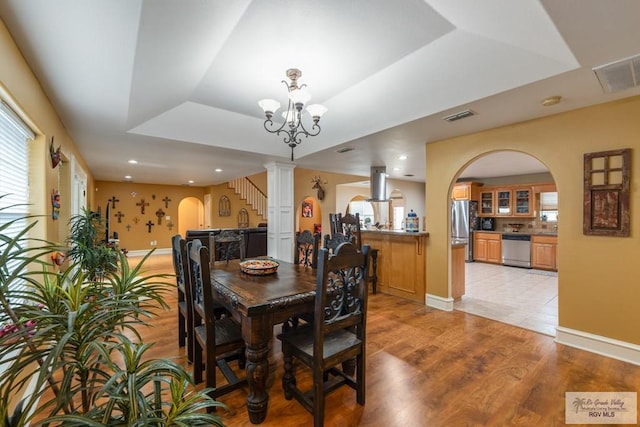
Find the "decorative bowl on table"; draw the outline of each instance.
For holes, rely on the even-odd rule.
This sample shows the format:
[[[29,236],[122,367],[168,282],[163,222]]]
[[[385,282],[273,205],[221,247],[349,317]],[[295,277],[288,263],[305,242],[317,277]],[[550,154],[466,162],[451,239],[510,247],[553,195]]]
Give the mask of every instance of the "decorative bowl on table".
[[[279,263],[273,260],[269,259],[251,259],[245,260],[239,263],[241,269],[244,273],[252,275],[267,275],[276,273],[279,265]]]

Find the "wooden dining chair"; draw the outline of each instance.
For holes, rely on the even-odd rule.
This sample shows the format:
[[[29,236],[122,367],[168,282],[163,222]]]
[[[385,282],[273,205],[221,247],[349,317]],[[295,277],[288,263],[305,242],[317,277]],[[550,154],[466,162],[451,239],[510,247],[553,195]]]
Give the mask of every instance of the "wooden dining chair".
[[[245,344],[242,337],[240,325],[229,316],[218,319],[213,315],[214,302],[210,276],[209,251],[199,240],[193,240],[188,246],[193,302],[194,338],[193,372],[194,382],[198,385],[202,380],[202,371],[206,369],[206,387],[214,389],[209,395],[215,399],[246,384],[246,376],[239,377],[228,363],[234,360],[238,360],[238,369],[244,369],[246,360],[245,355]],[[216,375],[216,368],[220,369],[228,384],[217,386]],[[203,362],[203,353],[207,355]]]
[[[358,249],[362,248],[361,230],[360,225],[359,212],[354,215],[350,214],[343,215],[339,213],[335,214],[329,213],[331,234],[325,235],[323,246],[331,251],[335,250],[342,242],[349,242],[355,245]]]
[[[296,253],[294,263],[304,265],[313,268],[317,268],[318,253],[320,238],[320,234],[316,233],[312,234],[309,230],[304,230],[304,231],[296,233]]]
[[[282,381],[285,398],[289,400],[295,398],[313,415],[315,427],[324,426],[325,395],[345,384],[356,390],[356,399],[359,405],[365,405],[365,362],[367,294],[365,255],[350,243],[342,243],[332,256],[326,248],[320,249],[313,323],[306,327],[294,328],[277,336],[282,342],[284,369]],[[295,359],[312,369],[313,385],[311,390],[306,392],[298,388],[295,373]],[[344,369],[355,359],[355,373]]]
[[[243,261],[245,257],[245,246],[244,235],[242,231],[238,232],[230,230],[223,230],[217,235],[213,237],[213,246],[212,250],[214,255],[213,260],[216,261],[224,261],[228,264],[229,260],[238,258]]]
[[[183,347],[187,344],[187,358],[190,363],[192,360],[193,348],[192,335],[193,337],[192,327],[193,323],[191,311],[191,305],[186,295],[187,291],[186,280],[188,280],[188,270],[187,265],[185,241],[180,234],[172,236],[172,255],[175,277],[176,275],[177,293],[178,317],[178,341],[179,347]]]

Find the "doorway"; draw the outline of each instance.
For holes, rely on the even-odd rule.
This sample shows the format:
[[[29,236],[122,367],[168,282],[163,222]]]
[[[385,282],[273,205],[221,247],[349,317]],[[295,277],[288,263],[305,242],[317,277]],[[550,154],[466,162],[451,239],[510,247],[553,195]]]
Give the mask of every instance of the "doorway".
[[[558,285],[557,272],[530,268],[503,266],[500,262],[465,262],[465,293],[458,301],[454,302],[454,309],[477,315],[554,336],[558,321]],[[480,156],[464,168],[456,181],[475,182],[488,189],[503,186],[508,189],[512,185],[526,187],[530,184],[547,184],[555,186],[552,176],[546,166],[533,157],[525,153],[505,151],[500,151]],[[557,230],[557,221],[549,221],[548,214],[543,220],[539,194],[535,192],[532,202],[534,206],[530,215],[522,216],[495,215],[495,232],[500,234],[514,231],[514,227],[519,228],[521,234],[538,235],[539,233],[547,235]],[[532,186],[532,192],[539,188],[546,186]],[[530,172],[514,174],[513,170]]]
[[[178,209],[178,233],[183,236],[186,236],[187,230],[193,230],[202,229],[204,224],[204,205],[202,201],[195,197],[187,197],[180,201]]]

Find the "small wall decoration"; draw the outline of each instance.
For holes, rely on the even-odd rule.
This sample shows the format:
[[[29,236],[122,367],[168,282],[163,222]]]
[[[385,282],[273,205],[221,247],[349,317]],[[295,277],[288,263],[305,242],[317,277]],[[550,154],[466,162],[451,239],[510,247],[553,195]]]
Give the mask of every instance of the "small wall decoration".
[[[171,229],[175,226],[174,225],[171,221],[169,221],[166,226],[167,226],[167,227],[169,230],[173,230]]]
[[[151,230],[152,228],[155,224],[150,220],[145,224],[148,228],[148,233],[151,233]]]
[[[302,217],[306,217],[309,218],[313,217],[313,202],[307,201],[303,201],[302,204]]]
[[[156,199],[156,195],[154,194],[151,195],[153,201],[154,200]]]
[[[324,199],[325,195],[325,191],[323,185],[327,185],[327,181],[322,179],[320,176],[316,176],[310,181],[315,184],[311,188],[317,190],[317,199],[321,201]]]
[[[136,224],[136,226],[139,222],[140,221],[138,217],[134,217],[133,220],[134,224]]]
[[[139,200],[141,201],[137,203],[136,202],[136,206],[140,206],[141,208],[141,214],[144,215],[145,213],[145,207],[150,205],[149,204],[147,201],[146,203],[144,198],[143,198]]]
[[[157,224],[160,225],[162,224],[162,218],[166,215],[164,211],[160,208],[155,212],[155,214],[158,219]]]
[[[133,191],[130,193],[130,194],[132,198],[135,198],[137,196],[137,192]]]
[[[226,195],[222,195],[219,200],[219,216],[222,217],[230,216],[231,212],[230,200],[229,199]]]
[[[58,266],[61,266],[64,262],[66,256],[65,253],[58,251],[54,251],[51,255],[51,259],[54,264]]]
[[[584,154],[584,200],[583,231],[584,235],[598,235],[624,237],[628,237],[630,230],[630,214],[629,210],[630,192],[630,149],[623,149],[602,152],[588,153]]]
[[[127,224],[125,228],[128,230],[126,231],[130,231],[130,230],[132,226],[129,224]]]
[[[249,216],[247,211],[245,208],[241,208],[238,214],[238,226],[239,228],[248,227],[249,225]]]
[[[115,215],[116,218],[117,216],[117,222],[119,223],[123,222],[121,220],[121,218],[125,216],[125,214],[124,214],[120,211],[118,211]]]
[[[49,150],[52,164],[52,168],[54,168],[55,169],[57,165],[61,162],[61,146],[60,146],[56,149],[54,149],[54,137],[52,136],[50,143]]]
[[[59,216],[60,208],[61,205],[60,200],[60,195],[58,191],[59,190],[53,189],[51,193],[52,213],[52,219],[54,220],[58,220]]]
[[[165,209],[168,209],[168,203],[173,200],[171,199],[167,196],[166,196],[162,199],[163,203],[164,201]]]
[[[114,210],[116,207],[116,202],[119,202],[119,198],[118,200],[115,195],[108,199],[108,202],[112,203],[111,204],[111,206]]]

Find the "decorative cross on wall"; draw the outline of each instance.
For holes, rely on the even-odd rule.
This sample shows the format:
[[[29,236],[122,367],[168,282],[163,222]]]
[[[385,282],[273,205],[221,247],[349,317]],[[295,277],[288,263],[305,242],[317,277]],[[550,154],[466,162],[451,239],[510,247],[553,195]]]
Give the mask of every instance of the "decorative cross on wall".
[[[108,202],[111,202],[113,210],[114,209],[116,208],[116,202],[119,202],[119,198],[118,200],[115,195],[108,199]]]
[[[115,217],[117,217],[117,222],[119,223],[123,222],[121,220],[121,218],[125,216],[125,214],[124,214],[120,211],[117,212],[119,213],[115,214]]]
[[[151,229],[154,225],[154,223],[150,220],[145,224],[148,228],[148,233],[151,233]]]
[[[164,196],[166,197],[161,200],[164,201],[165,205],[165,208],[168,208],[168,202],[172,201],[168,196]]]
[[[131,227],[131,225],[129,224],[126,225],[127,231],[130,231]]]
[[[158,219],[158,225],[161,225],[162,221],[162,219],[165,215],[165,213],[160,207],[155,213]]]
[[[174,226],[175,225],[171,222],[169,222],[167,223],[167,227],[169,230],[173,230],[172,229]]]
[[[141,202],[136,203],[136,206],[140,206],[141,208],[141,214],[144,214],[145,212],[145,207],[150,205],[149,204],[147,201],[146,203],[144,198],[143,198],[139,201]]]

